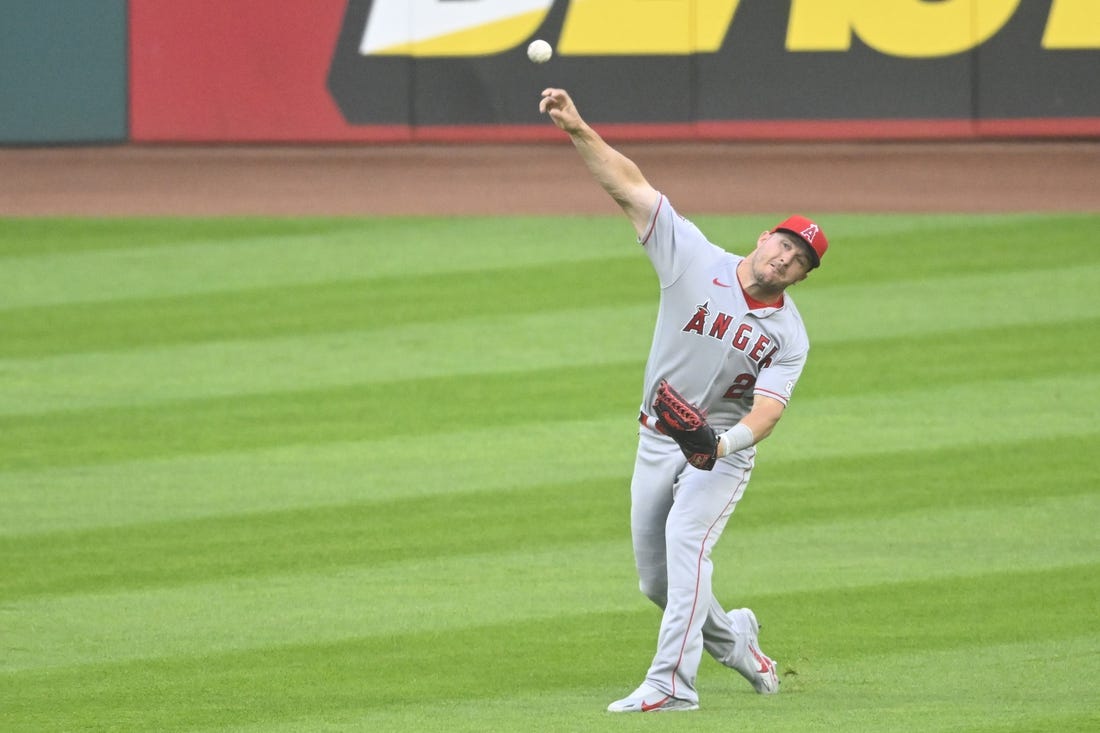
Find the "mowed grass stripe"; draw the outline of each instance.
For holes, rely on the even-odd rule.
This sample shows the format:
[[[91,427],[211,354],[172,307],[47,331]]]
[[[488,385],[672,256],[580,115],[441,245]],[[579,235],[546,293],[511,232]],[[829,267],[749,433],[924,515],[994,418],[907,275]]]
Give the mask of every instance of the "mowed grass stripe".
[[[452,321],[489,314],[526,314],[591,306],[653,303],[658,288],[644,256],[637,256],[583,264],[565,263],[503,270],[352,281],[254,289],[202,295],[110,301],[105,303],[9,309],[0,313],[0,329],[6,336],[0,347],[1,357],[20,357],[131,349],[219,340],[358,331],[432,323],[442,331]]]
[[[1076,264],[1072,266],[1030,269],[1006,273],[981,271],[962,275],[934,277],[923,276],[889,283],[829,285],[806,283],[806,289],[793,288],[792,294],[802,314],[813,343],[891,338],[1014,325],[1024,328],[1033,324],[1054,321],[1094,320],[1100,317],[1100,300],[1080,297],[1100,275],[1100,264]]]
[[[168,404],[0,418],[0,471],[44,468],[268,447],[294,443],[384,439],[395,435],[429,439],[433,430],[448,431],[452,426],[490,425],[499,431],[537,422],[567,421],[582,416],[598,418],[632,415],[637,405],[636,364],[609,365],[486,375],[460,383],[442,378]],[[939,447],[954,441],[985,443],[1093,432],[1100,395],[1100,375],[1070,376],[989,381],[978,390],[974,385],[914,386],[908,390],[802,399],[781,426],[787,443],[776,442],[776,456],[795,456],[816,444],[838,456],[859,445],[872,452],[887,452],[903,447]],[[1045,399],[1007,413],[1003,406],[1020,401],[1022,394],[1043,394]],[[968,405],[965,424],[952,411],[927,409],[934,405]],[[844,440],[823,442],[821,436],[845,436]]]
[[[0,415],[147,404],[202,398],[234,396],[426,378],[476,379],[483,374],[587,365],[636,364],[638,390],[649,339],[652,305],[610,306],[465,318],[445,324],[425,323],[347,332],[151,347],[125,351],[0,360],[0,371],[16,388],[0,396]]]
[[[653,641],[649,632],[655,609],[640,606],[637,611],[587,613],[562,609],[556,616],[482,624],[472,617],[466,627],[279,645],[219,653],[180,654],[162,658],[19,673],[21,694],[16,710],[21,721],[38,720],[49,713],[65,728],[70,715],[119,714],[135,696],[142,701],[143,726],[170,730],[316,715],[317,699],[327,700],[326,711],[408,710],[425,705],[499,696],[503,690],[554,697],[556,690],[584,690],[594,698],[590,704],[600,711],[619,686],[629,686]],[[1075,599],[1082,567],[1032,572],[998,572],[944,581],[890,584],[863,589],[857,609],[846,592],[774,594],[756,606],[766,623],[770,650],[780,661],[791,692],[773,704],[791,706],[820,689],[828,697],[863,689],[862,704],[846,706],[879,717],[883,705],[931,711],[954,719],[999,701],[1042,716],[1052,698],[1023,693],[1041,669],[1046,679],[1075,659],[1078,674],[1064,676],[1054,695],[1067,704],[1059,712],[1091,713],[1092,676],[1100,670],[1100,640],[1089,632],[1093,610]],[[707,661],[701,675],[722,684],[743,715],[761,700],[729,672]],[[1001,612],[1006,607],[1030,609],[1034,631],[1022,640],[1015,617]],[[942,614],[944,599],[954,600],[954,614]],[[878,683],[884,672],[897,676],[889,686]],[[1006,669],[1018,670],[1008,683]],[[227,721],[226,710],[240,717]]]
[[[889,694],[869,687],[867,676],[854,668],[839,670],[832,686],[813,693],[812,703],[800,707],[796,701],[807,699],[802,691],[790,685],[782,701],[748,697],[740,682],[725,670],[713,670],[698,681],[703,706],[681,725],[684,730],[701,731],[720,729],[734,719],[747,730],[776,730],[795,726],[803,732],[867,731],[909,733],[918,718],[921,731],[952,733],[1029,733],[1033,731],[1058,731],[1062,733],[1094,733],[1100,716],[1090,710],[1086,685],[1080,677],[1045,699],[1026,692],[1036,675],[1058,677],[1058,664],[1068,644],[1061,645],[1054,657],[1036,657],[1029,666],[1015,662],[1027,650],[1020,644],[998,646],[974,665],[963,652],[922,655],[912,663],[892,655],[879,663],[904,666],[910,671]],[[451,700],[431,711],[419,706],[398,706],[317,715],[273,727],[269,722],[232,727],[232,733],[273,733],[318,729],[377,731],[436,730],[451,733],[482,733],[487,730],[508,730],[521,710],[525,721],[524,730],[583,733],[594,730],[649,731],[653,724],[648,716],[610,718],[600,703],[622,696],[622,688],[558,690],[553,693],[502,693],[493,699]],[[994,680],[973,692],[965,685],[977,678]],[[956,699],[960,691],[966,691],[968,703],[962,707]],[[853,701],[853,688],[860,691],[858,702]],[[1091,664],[1083,672],[1093,674]]]
[[[822,628],[834,628],[834,632],[814,636],[812,641],[799,633],[800,614],[781,610],[777,598],[766,598],[762,604],[768,611],[767,633],[781,646],[789,638],[788,663],[797,670],[799,657],[827,660],[830,665],[841,666],[861,658],[895,654],[978,648],[1021,641],[1041,651],[1043,641],[1093,639],[1093,645],[1100,642],[1090,618],[1090,603],[1097,595],[1080,592],[1082,579],[1100,572],[1100,560],[1088,563],[1012,569],[1010,560],[971,574],[938,578],[916,578],[865,586],[859,589],[860,604],[853,604],[850,588],[806,590],[800,593],[799,607],[808,609],[802,618]],[[997,610],[1011,607],[1027,615],[1026,625],[1014,614]],[[1029,632],[1021,639],[1023,627]]]
[[[14,536],[337,506],[489,492],[522,492],[542,485],[549,474],[558,485],[608,479],[627,485],[636,441],[633,420],[616,419],[525,426],[509,431],[455,431],[434,450],[432,462],[422,462],[422,446],[407,440],[292,446],[246,452],[55,469],[0,473],[0,489],[5,511],[0,516],[0,535]],[[940,505],[973,506],[1001,500],[1089,492],[1095,489],[1093,449],[1100,433],[959,446],[949,435],[942,446],[900,446],[886,453],[879,445],[853,446],[847,454],[828,456],[836,447],[821,442],[784,457],[775,456],[769,445],[761,448],[753,482],[750,516],[740,509],[738,522],[796,522],[807,516],[830,518],[883,513]],[[578,445],[600,445],[601,451],[577,450]],[[415,473],[403,468],[418,463]]]
[[[0,539],[0,546],[13,568],[0,579],[0,598],[10,599],[29,594],[82,592],[94,589],[151,587],[189,583],[202,579],[297,572],[327,567],[369,565],[499,551],[505,553],[516,548],[517,537],[525,537],[523,549],[552,547],[594,538],[625,537],[628,496],[622,481],[612,479],[574,484],[546,484],[527,489],[313,508],[113,528],[101,531],[68,532]],[[568,516],[568,522],[547,522],[547,517]]]
[[[411,441],[406,435],[382,440],[283,445],[272,448],[109,463],[0,472],[0,492],[5,508],[0,514],[0,534],[8,536],[131,525],[138,523],[373,502],[487,491],[522,491],[545,483],[550,475],[558,484],[612,478],[622,480],[633,464],[638,426],[633,415],[612,418],[533,423],[502,430],[490,425],[477,429],[454,424],[432,447],[430,461],[425,458],[424,436]],[[599,446],[599,450],[578,450],[585,446]]]
[[[371,566],[497,552],[504,554],[517,549],[516,536],[523,538],[522,551],[559,547],[578,542],[627,536],[628,494],[622,481],[608,480],[575,486],[551,485],[535,491],[493,493],[384,504],[355,505],[143,525],[108,530],[61,533],[0,539],[0,546],[13,567],[0,582],[0,598],[8,600],[44,595],[178,586],[210,579],[301,573],[367,564]],[[1100,540],[1086,534],[1100,517],[1100,500],[1089,494],[1044,498],[1026,497],[995,507],[943,507],[824,520],[753,521],[743,514],[768,515],[747,505],[734,522],[740,532],[723,547],[750,553],[753,546],[784,546],[786,558],[804,557],[810,576],[792,568],[785,575],[811,583],[826,569],[837,588],[918,576],[926,569],[968,572],[991,567],[1066,564],[1100,556]],[[754,588],[750,576],[754,572],[739,571],[739,582]],[[569,522],[546,522],[550,516],[569,516]],[[828,542],[831,549],[815,554],[815,548]],[[997,527],[996,535],[972,528]],[[852,567],[852,558],[862,558],[860,566]]]
[[[443,433],[457,426],[488,425],[499,431],[525,423],[637,414],[637,364],[611,365],[595,368],[575,367],[484,375],[458,383],[448,377],[219,399],[201,400],[173,404],[82,411],[41,416],[8,416],[0,418],[0,469],[7,470],[96,463],[150,457],[195,454],[297,443],[381,439],[393,436],[429,440],[434,430]]]
[[[475,482],[458,472],[450,484],[442,481],[415,497],[392,492],[375,495],[375,488],[392,474],[368,475],[345,471],[334,479],[344,501],[334,503],[335,493],[319,500],[310,495],[314,483],[307,483],[296,507],[264,510],[265,496],[227,505],[217,503],[217,495],[234,493],[237,473],[210,484],[192,481],[171,490],[147,491],[140,485],[118,491],[127,493],[100,510],[98,526],[50,528],[39,524],[34,536],[26,536],[26,525],[35,525],[33,516],[25,519],[24,531],[0,540],[14,566],[0,587],[64,590],[66,581],[95,585],[103,574],[119,581],[118,569],[130,565],[153,568],[164,558],[178,558],[186,572],[203,572],[191,549],[192,538],[206,538],[213,566],[222,563],[220,546],[234,537],[262,537],[257,551],[265,553],[272,536],[295,537],[295,547],[276,548],[264,561],[271,570],[308,565],[311,548],[322,557],[333,557],[327,543],[342,544],[367,533],[341,562],[349,562],[360,553],[374,561],[400,560],[412,553],[442,554],[493,549],[500,533],[524,519],[523,514],[554,516],[559,511],[581,526],[574,531],[593,537],[597,519],[583,515],[574,521],[570,510],[589,503],[596,512],[620,506],[629,484],[629,441],[623,438],[619,458],[604,472],[583,473],[565,464],[552,485],[537,481],[551,470],[553,456],[532,457],[527,474],[521,462],[500,468],[496,486]],[[735,521],[740,531],[777,528],[817,535],[801,525],[848,521],[852,516],[885,522],[899,516],[909,523],[919,513],[940,510],[974,511],[1004,503],[1007,507],[1058,498],[1071,502],[1095,492],[1089,451],[1096,434],[1077,438],[810,461],[764,462]],[[59,503],[72,501],[74,514],[95,513],[93,503],[74,494],[58,497]],[[203,507],[207,515],[188,519],[175,507],[181,502]],[[163,503],[162,521],[150,521],[145,505]],[[452,537],[446,531],[459,519],[469,522],[468,530]],[[533,535],[557,541],[561,536],[556,525]],[[406,549],[404,539],[423,534],[428,540]],[[621,519],[615,511],[600,526],[618,526]],[[979,458],[986,467],[979,476],[969,469]],[[589,476],[572,482],[562,480],[562,474]],[[842,482],[822,482],[821,476],[843,477]],[[275,495],[282,489],[277,483],[263,493]],[[266,476],[256,463],[261,486]]]
[[[547,472],[566,482],[586,477],[625,477],[630,472],[636,427],[632,419],[618,415],[602,420],[528,424],[501,431],[490,425],[480,430],[454,429],[433,450],[432,460],[424,462],[421,442],[403,439],[282,446],[261,450],[6,472],[0,473],[0,489],[5,509],[0,518],[0,533],[13,535],[247,512],[384,501],[399,497],[430,496],[536,486]],[[990,434],[975,435],[976,424],[957,424],[953,430],[914,429],[890,442],[876,435],[875,425],[824,440],[813,428],[814,416],[791,416],[779,427],[783,434],[796,434],[802,441],[789,449],[777,439],[760,447],[755,483],[769,486],[758,501],[782,497],[768,515],[858,511],[873,506],[923,506],[925,490],[954,505],[996,500],[1002,491],[1014,495],[1087,488],[1093,484],[1095,429],[1053,437],[1041,435],[1049,428],[1023,415],[993,442]],[[578,445],[601,445],[600,452],[577,450]],[[1053,428],[1065,428],[1056,411]],[[1030,426],[1039,430],[1028,438],[1023,428]],[[857,492],[837,491],[837,482]],[[828,404],[817,412],[831,414]]]
[[[857,657],[819,658],[814,666],[804,664],[797,675],[788,675],[784,692],[793,700],[810,700],[815,713],[808,717],[791,702],[782,713],[773,713],[776,728],[797,719],[799,731],[910,731],[914,730],[977,733],[1047,731],[1095,732],[1098,716],[1091,702],[1090,681],[1100,674],[1100,643],[1095,636],[1084,634],[1060,639],[1056,634],[1041,633],[999,643],[974,638],[971,647],[941,650],[931,647],[898,648],[883,645],[879,654],[866,653],[871,641],[848,637],[854,645],[862,645],[863,653]],[[936,617],[925,636],[934,640],[942,622]],[[961,617],[968,623],[981,626],[981,615]],[[730,705],[740,719],[742,705]],[[1059,684],[1044,683],[1039,680],[1060,680]],[[721,691],[716,684],[712,694],[719,696]],[[997,612],[987,605],[983,612]],[[1036,695],[1036,687],[1048,694]]]
[[[1036,320],[1027,324],[984,327],[948,327],[934,333],[886,338],[843,340],[816,339],[811,345],[811,353],[798,387],[797,400],[810,396],[858,394],[902,390],[917,385],[972,385],[979,396],[984,390],[982,383],[991,380],[1030,379],[1055,374],[1100,376],[1100,318],[1062,321],[1057,311],[1036,310]]]
[[[481,273],[489,270],[640,256],[628,222],[612,217],[574,217],[547,219],[460,218],[410,218],[344,219],[50,220],[0,220],[0,309],[176,296],[324,282]]]
[[[905,696],[863,695],[859,704],[853,704],[849,686],[834,688],[815,698],[818,704],[795,709],[797,704],[745,697],[744,690],[724,672],[718,671],[698,682],[704,705],[681,725],[683,730],[702,731],[721,729],[732,720],[750,730],[776,730],[795,725],[801,733],[873,730],[880,733],[910,733],[913,719],[921,720],[921,731],[929,733],[999,733],[1041,731],[1068,733],[1094,733],[1099,716],[1089,712],[1079,689],[1061,689],[1045,703],[1017,695],[1027,684],[1028,672],[1017,664],[1009,675],[997,675],[996,664],[1012,665],[1015,646],[998,648],[996,657],[984,661],[973,674],[996,676],[995,686],[983,689],[964,710],[948,701],[955,677],[934,679],[939,695],[922,696],[911,681]],[[622,687],[605,690],[558,690],[552,695],[536,693],[503,693],[491,699],[451,700],[433,710],[414,705],[320,713],[290,721],[251,723],[230,728],[202,729],[224,733],[298,733],[305,730],[404,731],[444,731],[448,733],[481,733],[508,729],[516,724],[517,710],[522,711],[525,731],[584,733],[595,730],[648,731],[653,725],[650,716],[610,717],[598,702],[619,698]],[[924,663],[930,668],[940,664],[955,669],[973,669],[960,655],[938,655]],[[1031,673],[1053,673],[1054,661],[1047,659]],[[1016,693],[1006,704],[1005,692]],[[816,714],[824,708],[829,714]]]
[[[17,272],[21,264],[38,259],[59,263],[58,255],[77,257],[93,254],[116,255],[130,250],[154,252],[182,247],[202,246],[210,251],[235,244],[283,238],[295,241],[299,238],[333,235],[364,228],[365,220],[334,218],[279,218],[245,217],[193,218],[171,217],[110,218],[54,217],[6,217],[0,220],[0,258],[7,258],[6,272]],[[88,265],[89,260],[81,260],[79,264]]]
[[[9,623],[1,633],[20,640],[0,662],[0,672],[16,672],[203,653],[209,654],[279,645],[447,630],[517,619],[551,618],[564,613],[636,611],[648,604],[636,590],[628,535],[621,533],[613,540],[577,541],[554,547],[518,545],[507,551],[344,567],[293,574],[248,576],[159,588],[81,593],[24,599],[6,603]],[[539,582],[515,582],[525,575]],[[474,599],[470,588],[480,589]],[[595,558],[603,558],[602,571]],[[152,625],[142,619],[158,619]]]
[[[0,398],[0,416],[103,407],[147,405],[200,398],[222,397],[433,377],[476,378],[481,374],[561,367],[638,364],[636,382],[639,386],[650,333],[639,326],[652,320],[651,305],[576,309],[569,311],[463,319],[444,328],[427,324],[333,334],[194,344],[118,352],[0,360],[0,371],[14,388]],[[1059,314],[1042,311],[1030,325],[945,330],[926,335],[849,341],[813,340],[813,356],[797,393],[801,397],[896,389],[919,383],[962,383],[1013,376],[1030,377],[1053,373],[1100,373],[1100,351],[1093,346],[1100,333],[1100,319],[1058,321]],[[486,334],[491,334],[494,348],[486,349]],[[873,368],[869,368],[867,351],[874,352]],[[858,370],[860,380],[849,379]]]
[[[741,528],[778,524],[795,526],[804,522],[840,521],[852,517],[885,519],[915,511],[975,508],[1005,505],[1024,505],[1036,499],[1094,495],[1096,490],[1093,449],[1100,437],[1100,429],[1094,432],[1018,442],[954,444],[936,448],[900,450],[880,454],[860,453],[857,448],[845,454],[829,457],[781,458],[766,454],[758,457],[751,484],[749,510],[737,514]]]
[[[328,711],[381,709],[392,706],[444,705],[448,700],[493,697],[505,690],[551,693],[557,689],[608,685],[600,665],[579,665],[574,659],[568,672],[560,662],[563,643],[576,652],[606,647],[606,637],[617,625],[638,627],[637,618],[630,614],[565,614],[526,622],[520,620],[462,630],[435,631],[340,642],[278,646],[226,654],[175,657],[158,660],[20,675],[21,696],[16,709],[22,722],[50,719],[59,730],[70,729],[77,720],[108,716],[116,727],[164,731],[266,720],[292,719],[316,713],[320,699]],[[642,634],[622,633],[618,638],[643,643]],[[48,688],[53,687],[53,703],[46,702]],[[122,717],[127,709],[136,711],[133,719]],[[619,674],[629,674],[625,661]]]
[[[560,303],[589,304],[653,301],[653,278],[644,256],[631,244],[615,250],[594,242],[588,251],[607,253],[598,259],[576,260],[573,247],[562,259],[546,261],[548,246],[536,246],[543,258],[501,267],[512,258],[481,258],[482,268],[422,272],[416,268],[383,267],[390,275],[350,278],[347,273],[364,269],[321,265],[321,272],[291,256],[264,252],[261,246],[251,253],[261,274],[268,258],[277,271],[269,281],[259,274],[220,291],[161,297],[126,297],[128,289],[80,263],[69,272],[51,262],[39,273],[11,273],[10,291],[72,291],[76,284],[89,282],[101,302],[75,302],[69,305],[12,308],[0,314],[0,327],[7,335],[0,355],[23,356],[132,348],[143,345],[330,331],[461,317],[481,309],[509,312],[549,309]],[[1003,231],[975,235],[966,250],[968,259],[959,259],[956,244],[944,254],[955,268],[915,278],[904,263],[917,254],[892,252],[895,276],[851,287],[825,277],[795,291],[809,305],[828,304],[826,323],[847,326],[846,334],[867,333],[878,336],[901,324],[908,332],[939,319],[981,325],[1026,319],[1036,307],[1054,308],[1092,318],[1100,314],[1070,294],[1097,278],[1097,254],[1085,249],[1072,267],[1008,269],[1014,260],[1003,255],[1018,233],[1014,229],[1011,238]],[[208,283],[219,278],[217,263],[187,267],[186,262],[203,258],[187,256],[180,262],[155,262],[149,267],[185,282]],[[1057,234],[1060,250],[1066,258],[1081,245],[1073,236],[1071,229]],[[405,252],[388,240],[384,257],[415,262],[417,247]],[[515,220],[516,236],[533,236],[532,220]],[[862,248],[881,243],[854,241],[850,255],[857,259]],[[307,282],[287,284],[285,273],[295,273]],[[833,337],[834,331],[811,329],[817,337]],[[130,276],[138,283],[148,282],[144,272]],[[126,269],[118,264],[103,269],[110,273]],[[921,257],[931,257],[927,248],[915,248]],[[180,288],[166,287],[151,292],[178,292]],[[985,253],[978,269],[975,253]]]
[[[457,320],[491,314],[531,314],[586,307],[652,305],[658,291],[647,261],[642,256],[579,264],[569,263],[462,275],[439,275],[261,289],[195,296],[14,309],[0,312],[0,329],[7,335],[0,347],[0,358],[17,358],[144,348],[238,339],[252,339],[386,329],[430,323],[443,329]],[[1075,296],[1100,277],[1100,264],[1007,273],[989,273],[873,285],[822,287],[793,292],[815,340],[864,339],[1049,321],[1054,313],[1062,321],[1100,318],[1100,304]],[[588,327],[601,328],[594,320]]]
[[[324,281],[482,271],[490,269],[636,255],[629,227],[619,217],[399,218],[367,219],[7,219],[0,221],[0,258],[7,260],[0,270],[0,309],[6,308],[213,292]],[[1059,248],[1075,261],[1095,261],[1095,252],[1086,245],[1098,217],[1086,216],[991,216],[829,217],[831,237],[846,244],[830,253],[830,261],[859,280],[904,278],[914,265],[927,274],[954,274],[961,269],[1020,269],[1030,266],[1030,252],[1036,243],[1059,239]],[[743,255],[761,230],[774,224],[769,217],[697,217],[713,240]],[[886,246],[892,250],[889,258],[864,254]]]
[[[470,547],[429,557],[417,552],[398,562],[375,561],[368,539],[349,539],[340,525],[331,545],[359,543],[363,556],[347,565],[339,564],[341,550],[322,562],[313,555],[309,571],[271,572],[262,559],[253,572],[200,574],[161,585],[110,584],[56,595],[23,595],[6,599],[2,613],[6,621],[0,636],[9,650],[0,668],[9,672],[181,654],[213,653],[277,644],[460,629],[472,624],[552,616],[561,613],[636,609],[649,604],[637,592],[626,528],[611,538],[574,536],[566,529],[552,540],[536,532],[524,543],[489,549],[474,536]],[[715,592],[730,604],[752,603],[775,618],[768,626],[770,639],[801,639],[798,608],[815,620],[838,611],[843,599],[888,597],[890,587],[906,599],[938,586],[939,600],[908,601],[905,612],[921,624],[912,628],[913,639],[945,597],[953,599],[954,612],[966,616],[991,576],[1009,575],[1039,579],[1052,574],[1086,578],[1100,567],[1098,548],[1077,546],[1068,533],[1087,529],[1088,503],[1078,498],[1008,505],[1005,525],[987,523],[992,512],[953,510],[941,518],[929,513],[878,525],[874,521],[823,522],[785,545],[785,552],[750,564],[737,562],[752,543],[778,544],[790,526],[741,530],[737,542],[720,542]],[[1049,612],[1060,614],[1054,628],[1070,634],[1083,634],[1089,598],[1052,584]],[[1018,626],[1015,620],[1002,619],[970,634],[975,641],[999,640]],[[900,648],[912,643],[892,612],[878,622]],[[851,611],[851,624],[873,625],[874,605]],[[860,535],[838,544],[823,544],[820,538],[850,531]],[[1026,532],[1033,525],[1035,535],[1017,547],[1009,533]],[[260,553],[242,546],[231,548],[251,561]],[[798,595],[810,600],[788,608],[781,603]],[[1075,517],[1059,533],[1060,512]],[[474,601],[467,590],[474,585],[486,602]],[[968,521],[977,530],[957,534]],[[195,562],[203,564],[212,551],[202,552]],[[538,583],[516,582],[525,575]],[[175,574],[164,562],[164,575]]]
[[[729,578],[738,590],[754,596],[787,586],[819,591],[825,578],[830,589],[852,588],[937,577],[948,577],[1004,570],[1067,567],[1100,562],[1100,540],[1088,537],[1088,530],[1100,517],[1100,500],[1094,495],[1073,495],[1048,499],[1033,497],[1009,501],[994,507],[939,508],[817,521],[752,521],[744,516],[735,519],[737,531],[722,540],[721,557],[730,559],[719,565],[718,575]],[[758,546],[782,547],[782,556],[746,569],[743,560]],[[762,508],[745,506],[745,513],[766,517]]]
[[[253,451],[202,454],[158,461],[145,459],[95,466],[87,454],[69,470],[44,459],[36,469],[0,472],[5,508],[0,530],[6,534],[129,523],[158,518],[214,515],[256,508],[280,508],[384,500],[399,496],[462,493],[477,487],[531,486],[532,478],[548,471],[561,478],[626,475],[629,471],[636,427],[626,415],[634,400],[627,395],[605,420],[523,423],[502,431],[492,423],[479,430],[451,430],[426,463],[421,442],[385,437],[357,443],[338,440],[331,445],[312,442]],[[783,487],[805,487],[797,505],[827,511],[836,506],[849,507],[842,495],[820,494],[797,477],[839,475],[844,483],[858,482],[872,492],[893,482],[903,491],[895,500],[906,501],[914,485],[952,486],[952,503],[974,490],[995,499],[1000,472],[990,466],[1014,465],[1012,486],[1025,476],[1040,491],[1046,485],[1077,487],[1094,477],[1091,445],[1097,436],[1091,414],[1096,399],[1066,384],[1041,391],[1063,395],[1061,403],[1045,404],[1046,413],[1002,415],[995,407],[1012,404],[1015,383],[1001,383],[1001,394],[983,393],[988,404],[965,423],[936,412],[934,418],[887,399],[878,408],[846,412],[844,429],[824,435],[813,427],[824,420],[836,425],[842,405],[833,399],[803,400],[778,429],[796,445],[773,440],[760,447],[756,481],[771,480]],[[57,454],[67,448],[47,441],[38,448]],[[26,434],[7,434],[12,451]],[[95,441],[86,436],[85,452],[98,454]],[[578,445],[602,445],[600,453],[577,450]],[[126,440],[139,441],[148,435],[139,427]],[[880,415],[881,421],[858,420],[859,415]],[[138,443],[133,453],[143,454],[153,449]],[[405,470],[408,465],[420,466],[414,475]],[[194,421],[177,415],[181,424]],[[463,418],[454,426],[471,424]],[[69,434],[59,426],[57,436]]]
[[[1097,408],[1100,403],[1100,375],[1088,374],[1043,378],[989,380],[983,384],[933,386],[914,384],[906,391],[880,392],[801,399],[791,406],[776,431],[782,430],[783,440],[773,440],[759,450],[779,459],[815,456],[835,456],[924,449],[965,445],[979,449],[986,445],[1017,442],[1024,435],[1039,439],[1095,435]]]

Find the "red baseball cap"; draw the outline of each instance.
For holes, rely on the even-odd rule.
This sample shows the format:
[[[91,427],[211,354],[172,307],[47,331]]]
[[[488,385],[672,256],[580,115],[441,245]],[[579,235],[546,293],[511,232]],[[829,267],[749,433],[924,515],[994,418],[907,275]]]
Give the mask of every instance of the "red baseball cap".
[[[795,214],[774,227],[773,232],[782,231],[790,233],[798,237],[809,247],[814,267],[820,266],[821,257],[825,254],[828,244],[825,234],[817,224],[808,218]]]

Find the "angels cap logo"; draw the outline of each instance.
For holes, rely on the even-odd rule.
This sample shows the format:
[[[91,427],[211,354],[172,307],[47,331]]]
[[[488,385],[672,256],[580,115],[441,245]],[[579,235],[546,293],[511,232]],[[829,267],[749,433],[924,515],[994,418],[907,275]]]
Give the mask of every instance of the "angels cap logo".
[[[813,260],[812,264],[815,268],[820,265],[821,258],[826,252],[828,244],[825,234],[818,224],[804,216],[796,215],[790,217],[775,227],[772,232],[782,231],[792,234],[800,238],[808,247]]]

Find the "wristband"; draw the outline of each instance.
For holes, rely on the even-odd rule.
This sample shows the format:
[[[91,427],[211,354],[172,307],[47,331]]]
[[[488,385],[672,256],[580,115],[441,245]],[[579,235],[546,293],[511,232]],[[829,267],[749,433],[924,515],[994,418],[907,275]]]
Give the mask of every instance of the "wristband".
[[[721,435],[719,441],[719,457],[723,457],[732,453],[751,447],[755,442],[755,438],[751,429],[743,423],[739,423],[732,428]]]

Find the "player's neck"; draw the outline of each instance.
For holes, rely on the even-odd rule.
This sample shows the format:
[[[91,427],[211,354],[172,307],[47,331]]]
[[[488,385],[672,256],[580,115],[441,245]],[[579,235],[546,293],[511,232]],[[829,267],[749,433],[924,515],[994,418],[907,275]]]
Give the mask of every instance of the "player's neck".
[[[754,308],[759,307],[775,307],[782,304],[784,290],[767,287],[756,281],[752,273],[752,265],[749,258],[745,258],[737,266],[736,273],[740,286],[750,306]]]

